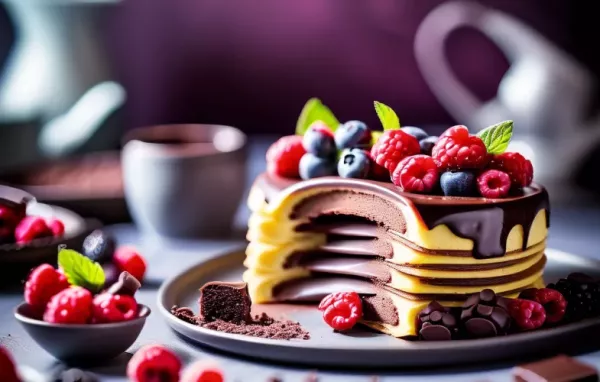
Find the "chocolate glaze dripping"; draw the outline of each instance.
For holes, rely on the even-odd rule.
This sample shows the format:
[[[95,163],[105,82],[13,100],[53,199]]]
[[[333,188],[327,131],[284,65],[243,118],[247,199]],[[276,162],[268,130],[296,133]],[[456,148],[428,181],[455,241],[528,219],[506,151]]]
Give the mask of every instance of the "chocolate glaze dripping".
[[[474,258],[489,258],[502,256],[505,254],[508,235],[514,226],[519,225],[523,226],[523,250],[527,249],[527,242],[533,221],[540,210],[545,209],[546,213],[546,226],[549,227],[549,204],[548,195],[546,189],[542,189],[526,198],[512,200],[508,203],[501,202],[492,204],[470,205],[450,204],[415,204],[424,222],[429,229],[444,224],[457,236],[470,239],[474,241],[473,254]]]

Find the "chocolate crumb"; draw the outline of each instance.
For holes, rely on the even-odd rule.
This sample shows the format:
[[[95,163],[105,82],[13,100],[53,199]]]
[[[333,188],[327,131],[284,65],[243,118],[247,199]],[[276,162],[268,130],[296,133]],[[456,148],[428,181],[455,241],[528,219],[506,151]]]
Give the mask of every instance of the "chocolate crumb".
[[[299,339],[306,340],[310,339],[310,335],[299,323],[289,320],[282,321],[276,320],[265,313],[256,316],[248,323],[241,323],[227,322],[219,319],[211,321],[206,321],[199,317],[194,315],[192,310],[188,308],[175,306],[171,309],[171,313],[183,321],[209,329],[234,334],[239,334],[268,339],[279,339],[286,340]]]

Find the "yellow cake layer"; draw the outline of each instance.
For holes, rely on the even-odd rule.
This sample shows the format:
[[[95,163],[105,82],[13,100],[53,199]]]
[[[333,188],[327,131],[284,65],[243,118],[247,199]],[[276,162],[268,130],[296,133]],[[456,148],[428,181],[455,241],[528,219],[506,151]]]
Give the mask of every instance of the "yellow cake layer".
[[[314,181],[312,188],[303,188],[297,185],[289,187],[278,194],[275,199],[268,203],[264,202],[264,195],[260,189],[254,188],[248,201],[249,205],[253,210],[249,223],[248,238],[252,240],[281,243],[294,241],[301,233],[296,232],[296,226],[311,222],[307,219],[297,219],[291,220],[290,217],[295,207],[305,199],[330,190],[330,188],[318,186],[318,181]],[[417,211],[405,202],[399,202],[396,196],[389,192],[389,198],[383,189],[381,197],[393,204],[404,217],[406,225],[406,232],[401,236],[419,247],[434,250],[448,250],[473,251],[473,241],[466,238],[461,238],[452,233],[446,225],[439,225],[430,230],[423,222]],[[543,242],[547,236],[546,210],[540,210],[534,219],[528,237],[524,238],[523,226],[519,225],[512,227],[507,238],[506,251],[510,252],[522,249],[525,241],[527,248]],[[336,187],[336,191],[342,191],[357,192],[350,188]],[[257,198],[263,201],[262,203],[256,202]]]
[[[387,297],[391,299],[399,315],[399,321],[398,325],[393,325],[376,322],[371,322],[362,320],[361,323],[379,331],[395,337],[404,337],[417,335],[416,320],[418,313],[428,305],[432,301],[419,301],[409,300],[397,295],[391,293],[385,292]],[[517,298],[520,290],[530,288],[540,288],[544,286],[543,279],[540,277],[535,279],[529,284],[516,291],[511,290],[511,293],[499,294],[509,298]],[[443,301],[443,305],[449,307],[461,306],[464,301]]]

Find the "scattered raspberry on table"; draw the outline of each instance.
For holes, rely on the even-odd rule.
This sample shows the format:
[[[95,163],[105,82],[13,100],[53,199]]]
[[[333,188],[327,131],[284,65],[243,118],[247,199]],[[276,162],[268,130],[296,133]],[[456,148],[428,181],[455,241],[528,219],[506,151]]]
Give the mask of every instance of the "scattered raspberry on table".
[[[130,360],[127,366],[127,375],[130,380],[134,382],[178,382],[181,368],[181,362],[176,354],[162,346],[158,345],[149,345],[141,348],[136,352]]]
[[[224,376],[222,371],[215,362],[210,361],[206,360],[197,361],[186,367],[181,376],[180,382],[224,382]]]
[[[11,356],[8,352],[4,347],[0,346],[0,381],[5,382],[19,382],[21,381],[17,373],[15,365]]]

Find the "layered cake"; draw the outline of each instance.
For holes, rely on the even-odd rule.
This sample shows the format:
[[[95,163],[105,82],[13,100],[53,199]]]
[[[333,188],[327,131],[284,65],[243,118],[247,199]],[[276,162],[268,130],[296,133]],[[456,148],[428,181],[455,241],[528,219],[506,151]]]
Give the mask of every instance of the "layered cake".
[[[546,260],[544,253],[549,225],[549,196],[542,186],[532,183],[533,171],[530,162],[517,153],[505,152],[512,129],[512,122],[499,123],[474,136],[463,126],[452,127],[439,137],[432,137],[419,128],[400,127],[395,112],[379,103],[376,107],[384,128],[384,132],[374,133],[359,121],[336,124],[306,120],[306,106],[301,119],[305,119],[296,136],[282,138],[272,146],[267,155],[268,170],[257,178],[251,190],[248,203],[252,213],[249,224],[244,277],[253,303],[288,302],[317,302],[332,292],[356,292],[361,296],[363,313],[359,322],[395,337],[417,336],[419,313],[435,299],[448,307],[461,306],[469,295],[488,289],[501,296],[516,297],[524,289],[543,286],[542,274]]]

